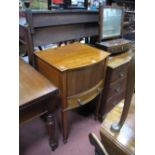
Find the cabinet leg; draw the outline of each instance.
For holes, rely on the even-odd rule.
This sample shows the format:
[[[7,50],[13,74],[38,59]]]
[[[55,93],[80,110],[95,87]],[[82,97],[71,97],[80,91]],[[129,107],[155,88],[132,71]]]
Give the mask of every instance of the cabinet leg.
[[[67,112],[66,111],[64,112],[63,110],[62,115],[62,124],[63,136],[63,140],[64,144],[67,143],[68,135],[68,123],[67,118],[68,120],[67,116]]]
[[[52,113],[48,113],[47,116],[47,129],[49,137],[49,142],[50,146],[53,151],[57,148],[58,144],[56,133],[55,117],[56,116]]]
[[[98,90],[99,94],[98,99],[97,106],[96,104],[95,116],[95,120],[98,120],[99,118],[99,112],[101,104],[102,96],[102,92],[99,88]]]
[[[134,91],[135,85],[135,57],[133,56],[132,60],[130,62],[128,70],[127,81],[126,92],[124,104],[123,110],[121,116],[121,117],[118,123],[114,124],[116,123],[112,124],[111,129],[113,132],[117,132],[120,131],[120,130],[122,127],[127,117],[131,103],[132,96]]]

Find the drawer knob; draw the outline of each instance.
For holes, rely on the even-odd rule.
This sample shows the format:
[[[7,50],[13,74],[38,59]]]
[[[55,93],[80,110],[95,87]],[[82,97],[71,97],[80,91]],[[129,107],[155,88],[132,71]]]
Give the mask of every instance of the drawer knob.
[[[99,88],[97,88],[97,92],[100,93],[101,91],[101,89]]]
[[[120,76],[121,78],[125,76],[125,74],[124,73],[120,73]]]
[[[115,91],[116,93],[120,92],[120,88],[116,88]]]
[[[80,106],[82,105],[81,100],[79,98],[77,101]]]

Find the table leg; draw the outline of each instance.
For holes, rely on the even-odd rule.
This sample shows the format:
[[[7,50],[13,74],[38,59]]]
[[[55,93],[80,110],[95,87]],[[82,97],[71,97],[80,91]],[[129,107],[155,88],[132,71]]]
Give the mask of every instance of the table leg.
[[[99,88],[98,90],[99,93],[98,98],[98,99],[95,112],[95,120],[99,119],[99,110],[101,103],[102,96],[102,92]]]
[[[66,143],[67,143],[68,135],[68,123],[67,118],[68,120],[67,115],[67,111],[62,111],[62,123],[63,137],[63,142]]]
[[[58,144],[58,142],[56,136],[56,128],[55,121],[55,117],[54,113],[48,113],[47,116],[47,127],[49,138],[49,142],[50,146],[53,151],[57,148]]]

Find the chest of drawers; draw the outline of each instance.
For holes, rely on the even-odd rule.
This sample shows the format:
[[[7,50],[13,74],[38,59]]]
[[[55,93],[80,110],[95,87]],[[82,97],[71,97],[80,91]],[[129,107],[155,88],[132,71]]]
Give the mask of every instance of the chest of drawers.
[[[114,106],[118,104],[121,100],[125,98],[125,96],[127,80],[128,71],[129,63],[131,59],[130,52],[125,52],[127,53],[120,54],[116,56],[110,57],[107,66],[107,68],[105,82],[101,104],[99,118],[101,121],[106,115],[106,114],[112,110]]]
[[[87,103],[93,99],[100,94],[104,86],[104,81],[106,65],[107,60],[109,53],[102,51],[84,44],[74,43],[69,45],[53,49],[49,49],[35,53],[35,58],[36,68],[59,88],[60,92],[61,103],[63,136],[64,142],[67,142],[68,132],[67,115],[67,111],[72,109],[83,105]]]

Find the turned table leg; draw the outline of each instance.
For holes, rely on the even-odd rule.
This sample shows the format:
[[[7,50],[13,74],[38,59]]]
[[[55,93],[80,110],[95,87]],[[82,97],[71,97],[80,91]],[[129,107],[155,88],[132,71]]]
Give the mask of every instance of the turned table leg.
[[[49,139],[49,143],[51,148],[53,151],[57,148],[58,144],[58,143],[56,139],[56,135],[55,132],[56,134],[55,125],[55,117],[53,113],[48,113],[47,116],[47,127]]]
[[[67,111],[62,111],[61,115],[62,113],[62,123],[63,137],[63,142],[66,143],[67,143],[68,135],[68,123],[67,118],[68,120],[67,115]]]
[[[47,116],[47,127],[49,138],[49,142],[50,146],[53,151],[57,148],[58,144],[56,136],[56,128],[55,121],[55,117],[54,113],[48,113]]]

